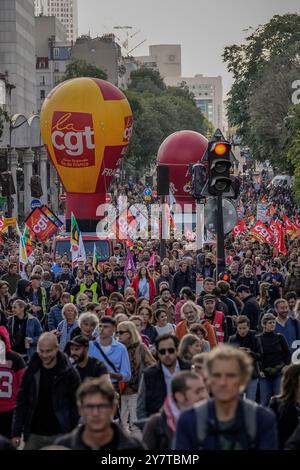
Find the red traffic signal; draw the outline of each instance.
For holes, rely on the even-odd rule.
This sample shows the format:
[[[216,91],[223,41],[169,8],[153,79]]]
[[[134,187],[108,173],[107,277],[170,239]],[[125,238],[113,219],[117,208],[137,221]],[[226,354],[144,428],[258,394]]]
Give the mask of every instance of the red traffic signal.
[[[217,142],[215,143],[214,143],[211,150],[214,154],[218,156],[222,156],[231,151],[231,146],[229,143],[225,142]]]

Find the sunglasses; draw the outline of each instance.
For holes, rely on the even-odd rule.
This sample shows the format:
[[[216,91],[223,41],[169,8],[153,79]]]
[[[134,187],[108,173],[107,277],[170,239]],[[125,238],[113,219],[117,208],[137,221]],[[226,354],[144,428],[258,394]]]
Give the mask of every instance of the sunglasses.
[[[161,349],[157,352],[161,355],[165,355],[166,353],[173,354],[177,351],[176,350],[175,348],[165,348]]]
[[[128,333],[128,331],[126,330],[122,331],[119,331],[115,334],[120,335],[122,335],[126,333]]]

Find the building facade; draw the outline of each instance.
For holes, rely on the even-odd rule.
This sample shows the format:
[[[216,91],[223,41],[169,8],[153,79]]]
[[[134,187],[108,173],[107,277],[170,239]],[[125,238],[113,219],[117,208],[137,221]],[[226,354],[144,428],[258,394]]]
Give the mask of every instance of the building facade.
[[[173,86],[179,86],[184,85],[188,87],[190,92],[194,94],[196,105],[213,125],[216,128],[223,130],[223,91],[222,78],[221,76],[215,77],[206,77],[202,75],[195,75],[195,77],[165,78],[166,85]]]
[[[37,109],[39,114],[44,100],[49,93],[62,79],[71,55],[71,43],[67,41],[67,33],[65,28],[59,20],[55,17],[49,17],[39,16],[35,18],[36,28],[36,48],[37,52],[36,57],[36,89]]]
[[[75,42],[78,36],[78,0],[35,0],[35,16],[54,16],[65,26],[67,33],[67,41]]]
[[[112,34],[108,34],[100,37],[92,38],[89,36],[82,36],[78,38],[75,44],[72,48],[72,57],[84,60],[88,63],[92,64],[106,72],[108,81],[117,86],[119,85],[119,78],[123,75],[124,71],[122,66],[123,64],[123,60],[121,54],[121,49],[115,40],[115,36]]]
[[[12,91],[11,96],[11,114],[24,114],[28,116],[36,112],[36,90],[35,67],[35,33],[34,10],[34,0],[0,0],[0,74],[5,74],[9,83],[15,87]]]
[[[165,79],[170,78],[176,78],[181,77],[181,45],[150,45],[149,48],[149,56],[137,56],[136,59],[139,64],[147,67],[155,69],[159,71],[161,76]]]

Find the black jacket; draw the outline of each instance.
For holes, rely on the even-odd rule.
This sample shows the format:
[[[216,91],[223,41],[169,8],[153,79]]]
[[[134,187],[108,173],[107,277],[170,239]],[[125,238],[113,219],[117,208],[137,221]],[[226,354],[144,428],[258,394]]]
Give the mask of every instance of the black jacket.
[[[260,361],[262,354],[262,347],[256,336],[255,332],[250,330],[245,337],[241,337],[238,333],[230,337],[228,343],[234,346],[241,348],[248,348],[251,352],[249,353],[253,360],[254,369],[252,378],[258,378],[259,374],[258,361]]]
[[[73,367],[69,360],[63,353],[59,351],[57,364],[58,366],[58,371],[53,389],[53,406],[56,418],[60,424],[63,433],[70,432],[78,423],[78,416],[75,393],[80,383],[80,378],[78,373]],[[13,437],[20,437],[24,432],[24,441],[28,439],[30,432],[31,424],[38,401],[38,397],[40,374],[40,370],[42,362],[37,353],[34,353],[25,372],[17,397],[17,402],[13,417],[12,433]]]
[[[244,300],[243,299],[244,305],[244,307],[241,313],[242,315],[246,315],[249,318],[250,322],[250,326],[251,330],[257,330],[259,322],[261,311],[260,312],[260,307],[254,296],[250,295]]]
[[[194,271],[189,267],[188,267],[186,272],[182,272],[181,270],[177,271],[173,279],[173,292],[176,298],[180,297],[179,296],[180,290],[184,287],[190,287],[194,292],[196,288],[196,276]]]
[[[260,367],[262,371],[266,374],[266,369],[274,368],[278,367],[280,372],[285,365],[289,365],[291,360],[291,356],[289,348],[287,342],[285,338],[282,334],[273,332],[264,332],[263,334],[256,336],[261,343],[263,354],[262,354]],[[269,375],[268,370],[266,375]]]
[[[137,439],[128,435],[122,430],[121,426],[115,423],[111,423],[114,431],[114,438],[115,444],[109,450],[115,451],[128,450],[143,450],[144,448],[141,442]],[[92,450],[83,442],[82,438],[82,434],[84,430],[84,426],[78,426],[70,433],[57,439],[55,442],[56,445],[64,446],[72,450]]]
[[[298,425],[298,414],[296,406],[294,405],[284,403],[279,397],[276,396],[271,398],[269,405],[273,412],[275,413],[278,427],[279,439],[279,448],[284,449],[285,444],[290,437],[296,429]]]
[[[245,285],[249,287],[250,290],[252,295],[256,297],[258,295],[259,291],[259,287],[258,282],[255,276],[251,276],[249,277],[245,276],[241,276],[238,280],[237,283],[237,287],[241,285]]]
[[[160,362],[155,365],[147,368],[144,372],[139,386],[137,408],[137,415],[138,419],[143,419],[153,414],[158,412],[163,404],[167,394],[167,389],[161,364]],[[191,365],[179,359],[178,360],[180,370],[185,370],[190,369]]]

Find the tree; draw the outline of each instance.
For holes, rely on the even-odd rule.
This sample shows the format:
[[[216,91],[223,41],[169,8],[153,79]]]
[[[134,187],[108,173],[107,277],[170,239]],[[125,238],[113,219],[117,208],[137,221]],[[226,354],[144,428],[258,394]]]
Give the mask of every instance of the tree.
[[[294,189],[296,197],[300,200],[300,104],[298,104],[290,107],[287,119],[287,138],[286,142],[287,146],[287,155],[288,159],[292,165],[294,170],[295,182]]]
[[[231,125],[238,126],[239,133],[243,138],[243,142],[251,147],[253,134],[250,107],[251,96],[257,90],[259,81],[265,72],[265,69],[275,58],[284,56],[289,57],[289,55],[295,56],[295,45],[299,44],[300,38],[300,15],[294,14],[288,14],[281,16],[276,14],[267,24],[259,26],[255,32],[246,38],[246,43],[241,45],[234,45],[226,47],[224,51],[223,58],[227,65],[229,71],[233,74],[234,82],[229,94],[228,105],[228,117]],[[262,159],[264,157],[256,147],[256,152]]]
[[[176,131],[188,129],[207,135],[212,134],[212,126],[196,106],[193,96],[186,87],[166,87],[159,73],[150,69],[143,68],[132,73],[130,86],[125,93],[130,103],[133,113],[134,120],[133,133],[127,154],[126,153],[124,164],[126,169],[130,171],[134,168],[138,174],[144,173],[146,168],[150,166],[155,162],[158,150],[164,139],[171,134]]]
[[[82,77],[89,77],[107,80],[107,76],[106,72],[92,64],[88,63],[84,60],[80,59],[72,58],[66,67],[66,71],[64,77],[63,75],[62,81],[68,80],[73,78]]]

